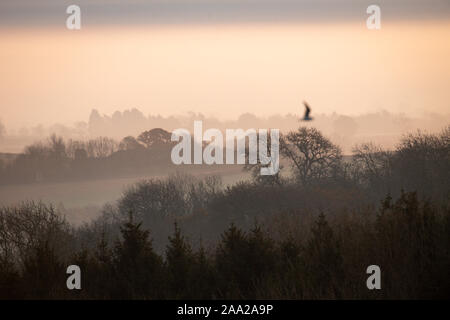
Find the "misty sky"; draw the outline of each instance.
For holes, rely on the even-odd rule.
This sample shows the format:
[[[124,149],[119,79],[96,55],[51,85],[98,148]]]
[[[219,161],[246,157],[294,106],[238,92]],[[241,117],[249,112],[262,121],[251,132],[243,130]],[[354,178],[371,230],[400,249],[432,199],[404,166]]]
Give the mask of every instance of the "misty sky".
[[[245,111],[265,116],[276,113],[299,113],[301,99],[307,99],[317,113],[357,114],[385,109],[395,112],[414,113],[449,113],[450,84],[450,1],[377,1],[382,11],[382,30],[370,31],[365,27],[366,10],[371,1],[331,1],[243,0],[111,1],[1,0],[0,5],[0,119],[9,128],[58,122],[65,123],[86,120],[92,107],[107,115],[117,110],[137,108],[146,113],[168,115],[193,111],[225,118],[234,118]],[[65,8],[71,4],[79,4],[82,11],[82,30],[70,31],[65,28]]]
[[[84,9],[83,13],[86,25],[105,24],[148,24],[171,23],[222,23],[254,22],[258,21],[271,22],[339,21],[360,20],[361,14],[369,5],[374,4],[380,5],[383,9],[383,17],[388,20],[407,19],[448,19],[450,12],[450,2],[446,0],[381,0],[377,1],[361,0],[126,0],[32,0],[2,0],[0,4],[0,25],[36,26],[57,25],[64,20],[61,14],[69,4],[76,4]]]

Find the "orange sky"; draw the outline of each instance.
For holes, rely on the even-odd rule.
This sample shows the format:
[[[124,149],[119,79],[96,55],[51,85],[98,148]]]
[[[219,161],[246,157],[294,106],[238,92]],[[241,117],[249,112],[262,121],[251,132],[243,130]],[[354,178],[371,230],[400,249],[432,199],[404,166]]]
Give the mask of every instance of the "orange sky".
[[[345,114],[357,114],[385,109],[395,112],[419,114],[426,112],[450,113],[450,22],[411,22],[384,23],[379,31],[369,31],[363,23],[210,25],[91,27],[76,31],[61,29],[0,29],[0,118],[8,128],[60,122],[69,124],[81,120],[86,121],[93,107],[106,114],[135,107],[146,113],[169,115],[193,111],[225,118],[234,118],[245,111],[265,116],[276,113],[299,113],[301,99],[309,100],[316,113],[329,113],[334,111]]]

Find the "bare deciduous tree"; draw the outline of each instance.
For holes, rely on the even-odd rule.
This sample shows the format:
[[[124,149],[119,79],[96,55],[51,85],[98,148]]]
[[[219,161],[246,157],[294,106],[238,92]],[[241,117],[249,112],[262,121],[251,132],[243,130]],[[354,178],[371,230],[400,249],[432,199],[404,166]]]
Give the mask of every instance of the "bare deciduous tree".
[[[341,149],[321,134],[318,130],[314,128],[301,127],[296,131],[292,131],[282,137],[280,143],[280,148],[281,154],[291,161],[294,173],[301,183],[305,185],[309,184],[313,181],[331,177],[338,171],[342,158]]]
[[[90,140],[87,143],[87,152],[89,157],[96,158],[104,158],[109,156],[113,153],[118,149],[118,143],[113,139],[105,137],[98,137],[98,138]]]
[[[352,167],[352,173],[357,182],[365,186],[369,186],[376,189],[377,191],[381,191],[382,184],[390,175],[392,163],[392,152],[387,151],[372,143],[363,143],[365,144],[358,145],[353,148]],[[386,192],[389,190],[383,190]]]
[[[14,207],[4,207],[0,208],[0,259],[10,260],[16,262],[21,262],[30,251],[44,243],[53,246],[58,249],[60,254],[69,253],[64,251],[66,251],[70,242],[70,237],[71,231],[70,227],[63,217],[60,216],[53,206],[48,206],[42,203],[30,202],[23,202],[20,206]]]

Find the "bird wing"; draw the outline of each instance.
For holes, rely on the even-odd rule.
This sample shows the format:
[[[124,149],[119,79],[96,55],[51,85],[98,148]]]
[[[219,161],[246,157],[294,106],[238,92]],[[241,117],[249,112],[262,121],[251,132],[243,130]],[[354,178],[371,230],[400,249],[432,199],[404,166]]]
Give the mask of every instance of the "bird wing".
[[[308,104],[304,101],[303,103],[305,107],[305,118],[308,118],[311,111],[311,109]]]

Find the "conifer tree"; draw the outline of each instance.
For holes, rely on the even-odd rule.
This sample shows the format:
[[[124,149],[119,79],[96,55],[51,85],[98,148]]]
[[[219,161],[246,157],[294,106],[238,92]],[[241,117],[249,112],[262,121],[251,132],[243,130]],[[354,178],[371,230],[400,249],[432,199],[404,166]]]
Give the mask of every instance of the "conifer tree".
[[[182,234],[176,222],[174,223],[174,234],[171,238],[169,235],[169,244],[166,251],[166,261],[168,272],[169,289],[171,293],[171,298],[188,298],[191,292],[189,287],[192,283],[192,269],[194,262],[194,256],[191,247],[187,242]]]
[[[313,289],[314,298],[330,297],[339,298],[341,287],[340,285],[344,274],[338,239],[334,236],[334,232],[328,223],[323,213],[320,213],[317,219],[311,229],[312,235],[307,245],[306,251],[307,257],[307,273],[310,280],[309,287]]]
[[[56,296],[65,290],[65,282],[64,278],[65,274],[65,269],[55,253],[53,248],[46,241],[38,243],[35,248],[31,248],[23,263],[22,279],[25,292],[26,298],[31,298],[48,299]]]
[[[134,222],[133,213],[129,212],[129,221],[122,225],[120,229],[122,240],[117,242],[114,251],[115,255],[115,259],[114,263],[116,276],[118,280],[117,293],[122,298],[158,298],[161,294],[161,285],[162,263],[161,259],[153,250],[152,243],[150,239],[148,230],[141,230],[141,223]]]

